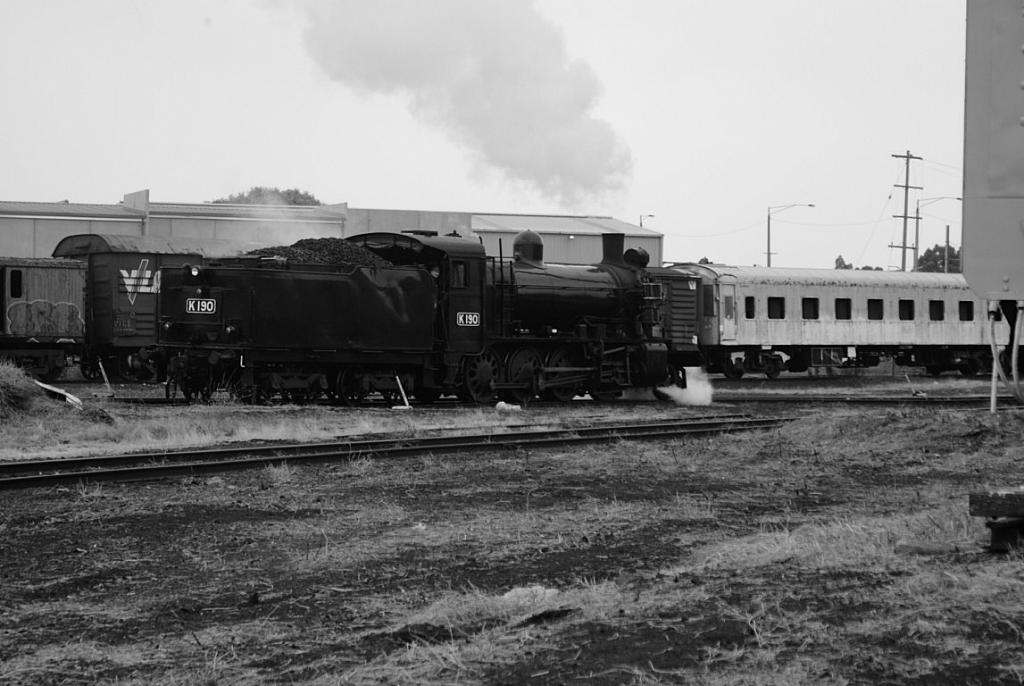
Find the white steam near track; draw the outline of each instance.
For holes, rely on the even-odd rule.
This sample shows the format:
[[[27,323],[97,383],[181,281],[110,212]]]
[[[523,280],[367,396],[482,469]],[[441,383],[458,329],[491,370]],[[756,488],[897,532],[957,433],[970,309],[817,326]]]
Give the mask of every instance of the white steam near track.
[[[331,78],[361,93],[405,95],[415,117],[440,129],[477,155],[478,160],[516,181],[525,182],[564,206],[574,207],[593,195],[620,190],[632,174],[631,152],[607,123],[591,114],[600,96],[600,85],[589,64],[569,58],[562,33],[525,0],[293,0],[308,20],[304,38],[311,55]]]
[[[707,375],[701,367],[687,367],[683,369],[686,375],[687,388],[682,388],[675,386],[658,386],[657,391],[677,405],[696,406],[706,406],[712,404],[713,396],[713,387]],[[656,399],[649,389],[628,389],[621,394],[623,399],[634,401],[652,401]]]
[[[687,388],[680,388],[675,386],[669,387],[659,387],[659,390],[670,398],[678,405],[687,405],[704,406],[712,404],[713,394],[713,389],[709,379],[703,369],[699,367],[687,367],[685,369]]]

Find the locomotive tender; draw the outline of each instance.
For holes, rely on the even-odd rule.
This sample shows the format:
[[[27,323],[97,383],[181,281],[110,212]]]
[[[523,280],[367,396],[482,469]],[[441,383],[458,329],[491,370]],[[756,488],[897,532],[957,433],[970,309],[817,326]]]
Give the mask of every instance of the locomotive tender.
[[[259,401],[277,394],[299,400],[324,395],[351,405],[375,391],[394,401],[401,392],[427,402],[449,393],[480,403],[499,397],[522,403],[538,395],[563,402],[586,392],[596,399],[614,399],[623,389],[685,383],[682,367],[700,365],[695,328],[697,278],[680,272],[672,275],[675,324],[664,327],[662,283],[652,278],[643,250],[624,250],[622,234],[605,234],[603,261],[591,266],[545,265],[542,240],[529,230],[516,237],[512,259],[488,257],[479,242],[427,232],[373,233],[347,238],[387,264],[297,264],[271,257],[248,257],[163,271],[158,342],[171,359],[171,377],[187,397],[208,397],[216,388],[226,388],[245,401]]]

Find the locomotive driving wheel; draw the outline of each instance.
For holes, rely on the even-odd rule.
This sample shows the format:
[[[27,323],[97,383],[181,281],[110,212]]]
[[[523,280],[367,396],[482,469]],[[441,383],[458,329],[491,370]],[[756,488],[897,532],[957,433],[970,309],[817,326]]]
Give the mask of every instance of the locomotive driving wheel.
[[[490,401],[494,394],[494,386],[499,376],[500,364],[494,353],[488,349],[476,356],[466,358],[463,363],[463,388],[464,394],[468,400],[478,403],[485,403]]]
[[[535,393],[537,372],[542,367],[542,361],[539,353],[536,349],[529,347],[516,349],[509,357],[506,366],[506,377],[509,382],[520,384],[522,388],[509,389],[502,394],[514,402],[525,403],[534,397]]]
[[[569,346],[561,346],[552,351],[548,356],[546,367],[568,367],[572,366],[572,354]],[[543,395],[545,399],[559,402],[567,402],[573,399],[576,395],[576,391],[573,387],[567,386],[557,386],[543,390]],[[550,381],[556,382],[565,377],[567,373],[560,373],[556,372],[549,377]]]

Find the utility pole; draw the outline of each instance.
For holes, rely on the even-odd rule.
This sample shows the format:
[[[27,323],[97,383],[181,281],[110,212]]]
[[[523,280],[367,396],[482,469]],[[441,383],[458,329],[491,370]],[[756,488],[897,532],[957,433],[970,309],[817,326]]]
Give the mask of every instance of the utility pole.
[[[949,266],[950,240],[949,236],[950,232],[950,226],[947,224],[945,228],[945,241],[944,264],[944,272],[947,273],[949,272]]]
[[[921,160],[921,157],[912,155],[909,150],[904,154],[893,154],[892,157],[905,160],[905,180],[904,184],[895,184],[895,187],[904,189],[904,206],[902,215],[893,215],[894,218],[902,218],[903,222],[902,239],[902,244],[898,246],[892,245],[888,247],[899,247],[901,250],[901,271],[906,271],[906,257],[908,233],[908,220],[912,217],[908,214],[909,208],[909,191],[911,188],[921,190],[923,187],[909,185],[910,171],[910,164],[911,160]]]

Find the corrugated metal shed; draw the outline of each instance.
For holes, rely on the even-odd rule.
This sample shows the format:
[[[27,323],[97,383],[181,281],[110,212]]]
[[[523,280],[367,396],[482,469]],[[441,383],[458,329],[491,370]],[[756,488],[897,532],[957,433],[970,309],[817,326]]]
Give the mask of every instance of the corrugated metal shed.
[[[163,203],[153,202],[148,204],[149,215],[153,217],[198,219],[202,218],[225,219],[247,219],[265,221],[344,224],[346,215],[345,206],[265,205],[213,203]]]
[[[199,255],[212,258],[237,256],[259,248],[261,244],[214,239],[182,238],[170,238],[159,236],[135,236],[82,234],[68,237],[60,241],[53,252],[53,257],[77,257],[101,253],[141,253],[175,255],[180,254]]]
[[[484,244],[488,254],[510,256],[513,250],[514,239],[521,231],[530,230],[540,235],[544,243],[544,260],[549,263],[592,264],[600,261],[603,253],[601,235],[607,233],[623,234],[626,238],[626,248],[643,248],[649,255],[651,264],[660,264],[662,257],[662,235],[657,232],[609,217],[577,215],[533,215],[473,213],[472,218],[472,229]]]
[[[588,235],[599,235],[605,233],[620,233],[628,236],[660,238],[660,233],[609,217],[573,215],[530,215],[508,214],[472,214],[472,230],[481,233],[496,231],[517,233],[524,230],[532,230],[538,233]]]

